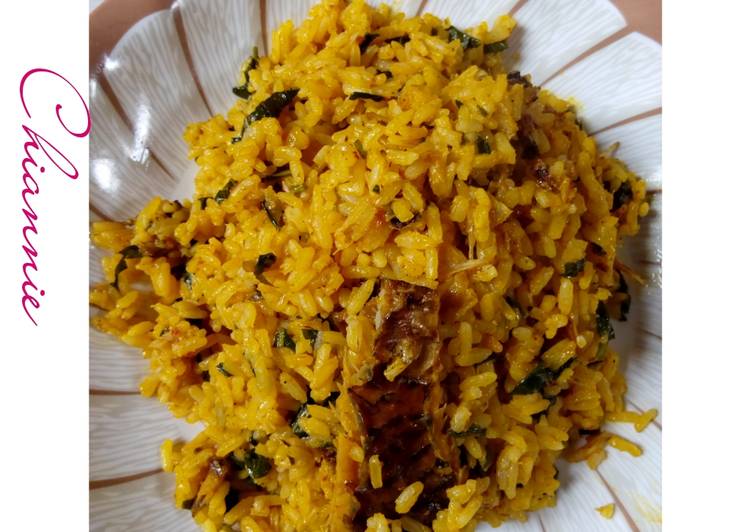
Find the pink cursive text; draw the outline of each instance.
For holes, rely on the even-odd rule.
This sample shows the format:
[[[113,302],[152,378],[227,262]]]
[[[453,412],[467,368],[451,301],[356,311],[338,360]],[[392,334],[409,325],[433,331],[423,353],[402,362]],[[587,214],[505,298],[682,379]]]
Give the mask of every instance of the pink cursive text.
[[[22,269],[23,276],[21,305],[25,313],[34,325],[38,324],[33,315],[34,309],[40,309],[40,301],[35,295],[44,296],[45,290],[39,290],[34,279],[39,270],[37,265],[38,253],[30,237],[31,232],[38,238],[36,223],[38,216],[31,204],[30,199],[41,191],[37,180],[47,169],[37,164],[36,158],[41,154],[58,169],[70,179],[77,179],[79,174],[75,166],[64,154],[28,125],[21,125],[24,133],[24,148],[25,156],[21,164],[23,189],[21,193],[23,202],[22,213],[26,220],[22,231],[23,241],[22,248],[26,256]],[[77,95],[85,112],[86,124],[85,129],[79,132],[71,130],[61,116],[62,105],[58,104],[54,107],[58,122],[69,135],[79,138],[84,138],[89,134],[91,123],[89,111],[84,99],[72,83],[60,74],[52,70],[37,67],[25,73],[20,82],[20,98],[27,117],[32,120],[32,115],[24,94],[24,87],[31,77],[38,74],[41,80],[42,75],[55,76],[65,82]]]

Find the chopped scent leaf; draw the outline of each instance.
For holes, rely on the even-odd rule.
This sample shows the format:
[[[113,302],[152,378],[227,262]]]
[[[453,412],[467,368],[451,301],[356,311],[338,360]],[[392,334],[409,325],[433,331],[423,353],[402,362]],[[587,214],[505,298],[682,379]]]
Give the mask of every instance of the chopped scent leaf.
[[[381,101],[385,98],[380,95],[363,92],[355,91],[349,97],[350,100],[367,99],[372,100],[377,102]]]
[[[285,328],[279,328],[275,334],[274,339],[274,347],[283,347],[291,349],[294,352],[296,348],[296,345],[293,339],[289,334]]]
[[[125,258],[139,258],[143,256],[138,246],[134,245],[130,245],[122,249],[119,253]]]
[[[601,341],[607,342],[607,341],[615,338],[615,334],[605,305],[601,300],[598,304],[596,311],[596,325],[597,331],[601,338]]]
[[[476,137],[476,143],[477,153],[482,154],[490,154],[492,150],[487,137],[481,136]]]
[[[231,377],[232,375],[230,372],[225,369],[223,363],[219,363],[216,367],[218,371],[227,377]]]
[[[585,262],[586,262],[584,258],[573,262],[566,263],[564,266],[564,270],[562,275],[565,277],[571,278],[575,277],[584,270]]]
[[[513,389],[512,394],[525,395],[537,392],[541,393],[546,386],[556,380],[563,372],[566,369],[572,365],[575,359],[573,356],[556,370],[539,365]]]
[[[138,258],[142,257],[142,253],[138,247],[134,245],[131,245],[124,248],[119,252],[122,256],[115,269],[114,276],[115,280],[110,285],[119,290],[119,274],[123,272],[127,267],[126,258]]]
[[[628,181],[624,181],[614,193],[613,196],[613,210],[616,210],[633,199],[633,192],[630,184]]]
[[[232,92],[237,96],[240,98],[244,99],[248,99],[252,94],[247,88],[246,86],[238,86],[232,88]]]
[[[246,81],[246,84],[249,80],[249,72],[257,68],[259,64],[259,59],[258,50],[257,46],[254,46],[250,60],[246,69],[244,73]]]
[[[315,329],[311,328],[303,328],[302,333],[304,338],[310,341],[311,347],[313,347],[318,337],[319,331]]]
[[[478,47],[482,44],[480,40],[464,32],[452,25],[448,29],[449,42],[455,40],[459,40],[463,49],[469,49]]]
[[[243,74],[245,83],[241,85],[232,88],[232,92],[237,96],[244,99],[249,98],[253,93],[248,89],[250,81],[249,75],[250,71],[256,69],[259,63],[258,48],[254,46],[253,52],[248,61],[247,66]],[[235,138],[239,140],[240,136]],[[233,144],[235,141],[233,138]]]
[[[300,422],[303,418],[310,417],[310,416],[307,410],[307,405],[304,404],[299,408],[292,421],[290,425],[294,434],[299,437],[302,438],[308,437],[307,432],[301,427]]]
[[[276,257],[274,253],[267,253],[259,256],[254,269],[254,273],[257,279],[262,282],[266,284],[270,284],[264,275],[265,270],[272,266],[276,262]]]
[[[485,54],[499,53],[504,51],[508,48],[508,44],[505,40],[486,44],[482,47]]]
[[[257,454],[255,450],[251,450],[245,457],[245,467],[251,480],[254,482],[259,479],[267,475],[271,469],[271,460],[263,455]]]
[[[284,225],[283,216],[283,210],[278,200],[268,195],[267,198],[261,201],[261,208],[266,212],[267,216],[275,228],[279,229]]]
[[[232,189],[238,183],[231,179],[225,184],[225,186],[217,192],[214,198],[217,203],[221,203],[228,198]]]
[[[182,279],[185,283],[188,289],[192,290],[193,283],[194,279],[193,275],[189,272],[186,271],[183,276]]]
[[[526,395],[542,391],[547,384],[554,380],[554,372],[548,368],[542,366],[538,366],[517,385],[512,392],[512,394]]]
[[[262,182],[271,182],[274,191],[279,192],[283,190],[283,184],[286,190],[300,196],[306,189],[305,184],[303,183],[290,183],[285,179],[292,175],[289,164],[285,164],[275,169],[272,173],[267,174],[262,177]],[[278,180],[284,180],[281,182]]]
[[[123,256],[120,260],[116,266],[114,274],[115,280],[110,284],[117,289],[119,289],[119,274],[127,268],[127,265]]]
[[[251,123],[264,118],[273,117],[275,118],[279,116],[284,108],[291,103],[300,90],[298,88],[294,88],[274,93],[258,105],[255,110],[248,115],[245,120],[245,126]]]

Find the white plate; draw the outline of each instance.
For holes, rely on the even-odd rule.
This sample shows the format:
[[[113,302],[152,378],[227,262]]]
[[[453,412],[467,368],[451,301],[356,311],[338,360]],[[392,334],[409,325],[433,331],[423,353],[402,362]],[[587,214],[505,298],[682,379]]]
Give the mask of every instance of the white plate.
[[[134,24],[113,47],[91,83],[91,219],[133,217],[153,195],[180,199],[191,196],[195,165],[187,159],[181,138],[184,126],[231,107],[236,70],[254,46],[264,47],[259,0],[221,0],[221,6],[207,0],[180,0],[169,10],[156,11]],[[603,147],[620,140],[618,156],[647,180],[653,193],[651,214],[644,220],[641,235],[626,244],[621,260],[650,278],[647,288],[634,287],[632,312],[627,324],[618,324],[616,346],[622,356],[629,385],[628,401],[631,409],[644,410],[661,406],[661,45],[636,31],[635,25],[607,0],[529,0],[520,2],[515,16],[520,26],[511,39],[507,57],[519,58],[516,67],[562,96],[576,96],[584,121]],[[90,337],[90,377],[91,399],[90,518],[92,531],[161,531],[195,530],[189,513],[173,508],[173,477],[159,471],[159,442],[166,437],[188,437],[198,430],[175,418],[160,404],[137,395],[137,386],[147,367],[138,352],[92,329]],[[611,428],[642,445],[645,454],[637,460],[614,450],[596,472],[583,465],[563,465],[557,506],[531,515],[527,523],[506,523],[502,528],[509,531],[657,530],[661,528],[661,422],[659,418],[640,435],[624,424]],[[412,16],[421,9],[467,27],[515,8],[516,0],[400,0],[400,7]],[[267,0],[263,8],[269,30],[288,18],[299,22],[313,2],[309,0]],[[100,253],[91,247],[91,284],[101,280]],[[604,520],[594,508],[614,501],[618,507],[612,520]],[[108,0],[98,9],[111,9],[115,1]]]

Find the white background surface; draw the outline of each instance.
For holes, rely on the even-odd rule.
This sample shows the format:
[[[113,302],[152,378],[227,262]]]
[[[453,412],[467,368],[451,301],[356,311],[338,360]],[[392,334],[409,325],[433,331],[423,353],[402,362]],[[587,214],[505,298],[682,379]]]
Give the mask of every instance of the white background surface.
[[[664,139],[665,210],[664,267],[665,312],[664,375],[664,529],[669,530],[742,530],[747,526],[748,440],[747,380],[751,367],[748,333],[749,207],[751,179],[747,161],[750,108],[745,102],[745,90],[751,85],[747,68],[749,6],[740,2],[716,2],[710,5],[665,0]],[[16,3],[0,21],[0,38],[3,81],[0,85],[2,196],[0,219],[4,249],[1,258],[3,357],[0,408],[3,475],[0,492],[5,510],[1,530],[87,530],[87,522],[87,273],[87,175],[85,142],[60,141],[82,174],[75,183],[50,174],[40,181],[41,192],[33,204],[40,215],[38,244],[40,285],[48,292],[42,308],[40,327],[32,327],[20,309],[21,156],[23,115],[18,96],[18,83],[23,72],[36,66],[50,66],[67,76],[82,91],[86,90],[88,25],[86,3],[39,0]],[[39,130],[60,133],[46,110],[39,111]]]
[[[80,129],[80,101],[64,83],[39,73],[29,78],[26,96],[32,118],[26,118],[19,96],[19,82],[26,71],[40,67],[52,68],[70,80],[86,99],[88,70],[88,5],[80,1],[39,0],[4,4],[7,10],[0,19],[1,79],[0,85],[1,185],[2,208],[0,214],[3,248],[0,254],[0,275],[2,314],[2,383],[0,387],[0,454],[3,468],[0,495],[5,514],[0,521],[0,530],[61,530],[82,531],[88,529],[87,414],[88,399],[87,370],[88,141],[68,136],[55,118],[55,105],[60,103],[71,128]],[[60,174],[43,154],[31,153],[48,170],[37,179],[40,192],[29,200],[38,216],[38,235],[28,234],[38,252],[38,273],[31,276],[46,293],[37,314],[39,326],[33,326],[21,309],[21,267],[26,258],[21,249],[21,230],[26,221],[21,211],[23,133],[21,126],[26,124],[62,151],[77,167],[81,175],[75,182]]]

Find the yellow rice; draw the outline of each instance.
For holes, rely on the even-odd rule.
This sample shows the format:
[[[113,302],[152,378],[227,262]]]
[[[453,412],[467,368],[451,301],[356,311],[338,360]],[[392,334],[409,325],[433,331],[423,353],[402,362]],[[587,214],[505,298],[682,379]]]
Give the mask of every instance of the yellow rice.
[[[626,413],[622,397],[627,389],[614,351],[608,347],[607,312],[618,313],[627,298],[615,256],[620,238],[637,233],[639,218],[648,213],[645,184],[622,163],[597,149],[595,140],[580,127],[573,105],[503,69],[501,55],[481,45],[505,41],[516,23],[507,15],[452,39],[449,23],[430,15],[409,19],[383,6],[374,10],[361,1],[324,0],[297,29],[288,21],[274,32],[270,54],[245,63],[238,84],[249,91],[226,114],[186,128],[189,155],[198,165],[193,200],[180,202],[154,197],[133,221],[93,223],[92,241],[114,253],[102,261],[108,282],[92,289],[90,302],[101,309],[93,324],[143,350],[151,369],[141,386],[142,394],[159,398],[177,416],[206,427],[192,442],[166,441],[161,449],[164,469],[175,474],[175,504],[190,511],[205,530],[469,530],[483,521],[525,520],[527,512],[553,505],[559,485],[555,463],[560,456],[598,466],[608,445],[636,456],[642,451],[633,443],[600,429],[606,420],[630,422],[641,431],[657,413]],[[379,366],[372,355],[379,332],[370,315],[374,294],[385,286],[402,286],[436,298],[441,307],[436,357],[426,369],[437,401],[425,410],[437,468],[452,467],[450,484],[432,492],[427,479],[412,482],[386,475],[395,465],[377,454],[353,392],[378,382],[422,386],[404,378],[418,363],[398,356]],[[246,117],[275,92],[300,89],[278,115],[243,125]],[[364,492],[399,494],[371,512],[361,504]],[[451,465],[445,448],[461,459]],[[374,96],[352,100],[355,92]],[[371,45],[362,41],[377,32]]]
[[[615,503],[610,503],[597,508],[596,510],[606,519],[610,519],[614,516],[615,510]]]

